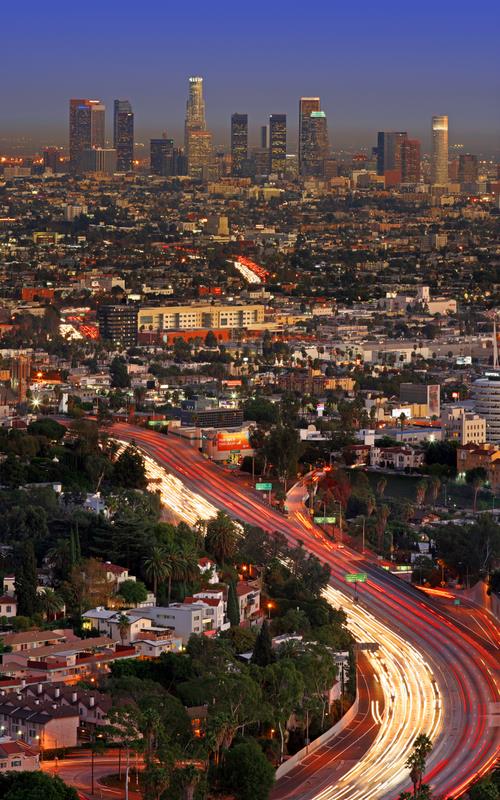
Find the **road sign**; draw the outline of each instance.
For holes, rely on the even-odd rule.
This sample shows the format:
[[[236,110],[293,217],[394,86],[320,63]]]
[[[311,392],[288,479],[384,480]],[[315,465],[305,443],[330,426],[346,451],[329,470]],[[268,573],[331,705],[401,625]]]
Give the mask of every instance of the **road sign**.
[[[255,487],[257,491],[271,491],[272,489],[272,483],[268,482],[264,482],[260,483],[256,483]]]
[[[357,642],[354,646],[357,651],[364,651],[373,652],[378,651],[379,647],[379,643],[375,642]]]
[[[331,516],[333,517],[314,517],[314,522],[317,524],[335,524],[336,520],[336,517]]]
[[[363,583],[367,581],[368,575],[365,571],[361,573],[355,573],[349,574],[349,573],[345,575],[345,579],[347,583],[356,583],[358,582]]]
[[[454,601],[454,606],[460,606],[461,604],[461,599],[459,598],[455,598]]]

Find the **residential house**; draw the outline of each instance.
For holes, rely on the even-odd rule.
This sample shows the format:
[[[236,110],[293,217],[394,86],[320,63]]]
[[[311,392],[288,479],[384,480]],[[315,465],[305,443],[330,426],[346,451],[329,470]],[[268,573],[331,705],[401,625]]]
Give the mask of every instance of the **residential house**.
[[[0,737],[0,773],[8,772],[29,771],[35,771],[40,768],[39,755],[38,750],[31,747],[23,741],[19,739],[6,736]]]

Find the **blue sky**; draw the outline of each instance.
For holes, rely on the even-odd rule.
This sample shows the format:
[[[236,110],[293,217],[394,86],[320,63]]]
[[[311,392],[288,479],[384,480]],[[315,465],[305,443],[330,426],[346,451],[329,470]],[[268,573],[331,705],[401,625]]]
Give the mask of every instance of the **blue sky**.
[[[167,0],[106,0],[71,3],[66,0],[20,0],[2,3],[0,66],[0,138],[24,134],[36,143],[65,142],[67,134],[68,97],[100,97],[109,109],[107,131],[111,131],[111,108],[114,97],[131,99],[136,115],[136,139],[143,140],[166,129],[177,138],[181,137],[188,75],[198,74],[204,77],[208,121],[218,143],[227,143],[230,113],[249,112],[252,139],[271,112],[289,114],[290,146],[293,150],[299,95],[320,94],[334,146],[372,145],[379,129],[407,130],[427,144],[431,114],[449,113],[451,142],[463,142],[471,152],[498,151],[500,132],[500,49],[498,45],[500,3],[487,0],[472,2],[441,0],[412,3],[390,0],[348,2],[316,0],[241,3],[219,0],[178,3]]]

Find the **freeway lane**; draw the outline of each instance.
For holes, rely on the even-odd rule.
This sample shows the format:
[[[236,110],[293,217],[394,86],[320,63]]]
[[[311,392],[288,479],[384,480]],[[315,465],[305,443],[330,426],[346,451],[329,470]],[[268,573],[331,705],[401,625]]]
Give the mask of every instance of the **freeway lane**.
[[[281,530],[292,542],[302,541],[305,547],[332,567],[332,586],[345,592],[344,573],[363,569],[369,572],[369,581],[360,587],[359,614],[366,608],[378,622],[414,649],[424,684],[418,689],[408,687],[409,673],[403,682],[399,701],[405,709],[401,730],[406,738],[400,742],[402,750],[408,746],[412,731],[429,730],[421,725],[437,725],[438,715],[443,721],[436,730],[435,747],[429,762],[428,779],[436,792],[446,797],[458,794],[474,777],[490,768],[497,754],[499,742],[498,729],[493,726],[489,713],[491,703],[498,701],[498,668],[495,655],[472,635],[444,617],[429,600],[414,595],[414,590],[354,554],[347,548],[340,550],[308,519],[286,519],[263,503],[261,499],[235,485],[234,480],[179,439],[119,423],[109,431],[120,439],[133,440],[149,455],[214,506],[225,510],[234,517],[271,531]],[[375,743],[362,762],[378,768],[379,782],[364,780],[362,774],[341,793],[336,786],[327,787],[320,795],[310,792],[302,797],[343,798],[393,798],[405,781],[400,760],[377,751]],[[430,709],[429,688],[437,687],[439,693]],[[411,694],[412,706],[407,704],[404,695]],[[424,692],[423,710],[416,706],[422,698]],[[357,616],[354,604],[349,616]],[[407,673],[413,672],[413,667],[406,664]],[[421,709],[427,716],[425,720],[420,715]]]

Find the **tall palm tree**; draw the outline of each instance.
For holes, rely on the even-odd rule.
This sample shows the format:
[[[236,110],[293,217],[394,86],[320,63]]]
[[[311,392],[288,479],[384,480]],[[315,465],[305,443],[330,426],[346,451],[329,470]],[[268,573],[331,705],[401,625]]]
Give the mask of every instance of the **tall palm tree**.
[[[46,588],[39,594],[39,599],[41,607],[48,621],[51,615],[54,617],[64,606],[64,600],[51,588]]]
[[[130,620],[126,614],[120,614],[118,618],[118,630],[120,637],[122,645],[124,644],[125,637],[126,637],[130,629]]]
[[[206,536],[205,540],[207,551],[217,559],[221,563],[225,563],[235,553],[237,538],[237,531],[233,522],[229,516],[223,512],[219,511],[216,517],[210,520],[207,526]]]
[[[144,570],[147,578],[153,582],[153,591],[156,597],[157,593],[158,584],[164,581],[168,576],[167,554],[164,548],[156,545],[151,548],[149,555],[144,560]]]

